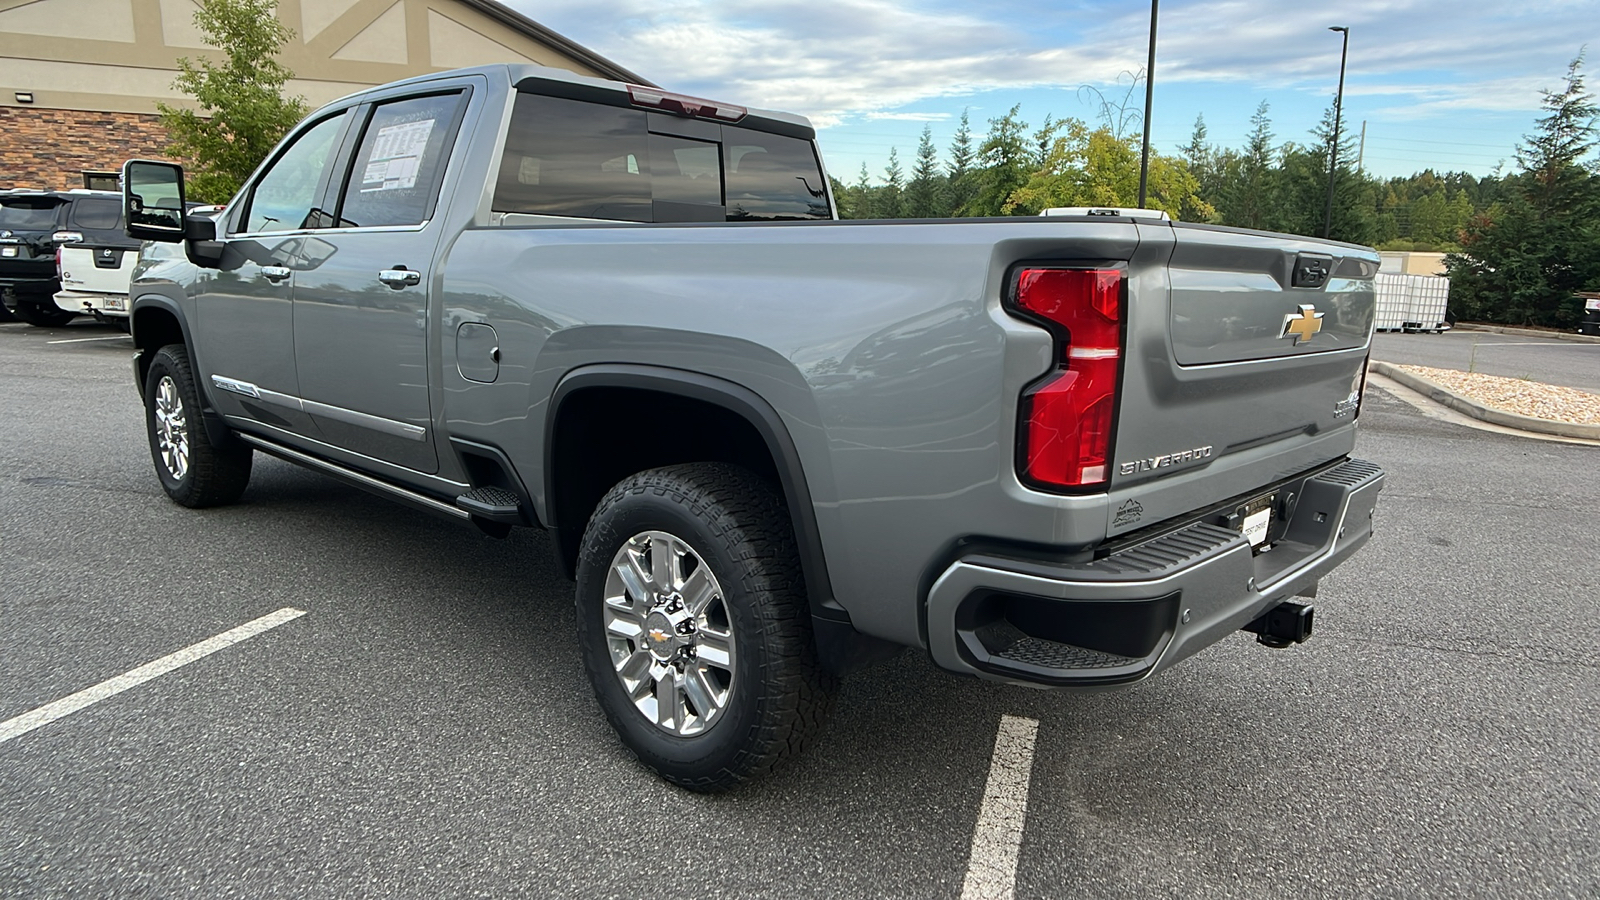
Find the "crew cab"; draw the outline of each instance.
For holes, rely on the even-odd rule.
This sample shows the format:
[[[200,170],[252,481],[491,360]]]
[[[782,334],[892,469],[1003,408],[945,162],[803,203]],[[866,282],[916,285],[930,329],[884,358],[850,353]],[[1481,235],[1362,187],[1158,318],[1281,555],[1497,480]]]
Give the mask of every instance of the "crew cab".
[[[1241,629],[1278,648],[1307,638],[1318,581],[1368,540],[1383,472],[1352,455],[1374,316],[1375,251],[1364,247],[1102,210],[1045,217],[895,222],[838,221],[812,128],[803,118],[528,66],[497,66],[430,75],[352,95],[317,112],[291,132],[215,221],[185,215],[181,169],[133,160],[124,170],[128,228],[135,237],[181,243],[193,266],[137,274],[131,289],[136,368],[157,476],[173,501],[196,508],[241,500],[258,450],[498,536],[518,526],[546,529],[560,568],[576,580],[577,640],[600,706],[622,740],[645,765],[680,786],[715,791],[760,775],[814,738],[840,674],[907,647],[952,673],[1033,686],[1096,690],[1143,681]]]

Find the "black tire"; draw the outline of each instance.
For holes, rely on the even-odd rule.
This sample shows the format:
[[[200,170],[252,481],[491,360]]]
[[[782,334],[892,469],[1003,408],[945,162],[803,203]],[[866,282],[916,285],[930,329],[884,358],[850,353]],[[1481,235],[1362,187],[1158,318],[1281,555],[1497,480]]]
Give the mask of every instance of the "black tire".
[[[76,318],[78,314],[61,309],[50,302],[36,302],[19,298],[15,303],[15,313],[16,317],[29,324],[39,327],[61,327]]]
[[[620,482],[601,500],[583,536],[577,571],[577,619],[581,653],[597,699],[618,736],[645,766],[672,783],[697,791],[721,791],[761,776],[783,761],[797,756],[821,728],[832,701],[836,681],[818,667],[802,575],[788,514],[779,495],[765,482],[743,468],[718,463],[675,465],[639,473]],[[719,590],[714,595],[730,645],[729,681],[721,686],[726,701],[702,731],[687,737],[649,718],[635,700],[652,687],[630,695],[612,653],[620,638],[606,628],[606,618],[620,607],[606,604],[607,581],[621,553],[647,534],[673,536],[684,546],[683,571],[706,564]],[[642,631],[633,654],[657,652],[656,630]],[[684,720],[697,714],[691,697]]]
[[[232,504],[242,496],[251,475],[253,453],[249,446],[235,440],[225,447],[213,446],[201,419],[201,405],[184,345],[174,344],[163,347],[153,358],[146,377],[145,396],[147,431],[155,470],[168,497],[185,507],[198,508]]]

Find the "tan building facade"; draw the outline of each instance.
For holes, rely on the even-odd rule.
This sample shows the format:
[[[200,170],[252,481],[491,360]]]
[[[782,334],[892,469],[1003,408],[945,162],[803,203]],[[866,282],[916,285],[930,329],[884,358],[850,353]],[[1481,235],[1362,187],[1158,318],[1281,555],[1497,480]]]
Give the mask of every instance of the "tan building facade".
[[[0,0],[0,187],[57,188],[82,187],[82,171],[114,171],[127,157],[161,157],[167,138],[156,116],[156,103],[183,106],[188,99],[173,88],[178,58],[213,54],[194,24],[195,0]],[[296,76],[285,89],[315,107],[362,88],[435,71],[500,62],[542,64],[600,78],[648,84],[639,76],[492,0],[279,0],[276,14],[295,34],[279,58]]]

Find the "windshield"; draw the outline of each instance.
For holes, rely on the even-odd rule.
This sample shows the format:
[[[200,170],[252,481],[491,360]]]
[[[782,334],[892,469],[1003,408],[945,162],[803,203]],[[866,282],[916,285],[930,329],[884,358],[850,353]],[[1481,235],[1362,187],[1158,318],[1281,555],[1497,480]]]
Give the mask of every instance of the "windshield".
[[[56,211],[60,202],[52,198],[20,198],[5,200],[0,207],[0,228],[14,230],[53,231],[56,224]]]

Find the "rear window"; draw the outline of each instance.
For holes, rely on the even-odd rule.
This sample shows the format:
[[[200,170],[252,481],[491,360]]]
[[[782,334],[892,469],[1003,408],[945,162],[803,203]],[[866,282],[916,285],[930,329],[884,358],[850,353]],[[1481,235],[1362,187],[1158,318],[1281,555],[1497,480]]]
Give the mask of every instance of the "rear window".
[[[498,212],[649,222],[829,219],[829,209],[820,167],[811,142],[741,127],[713,125],[695,132],[696,137],[652,132],[644,111],[524,93],[517,98],[498,178],[493,209]]]
[[[61,201],[51,198],[14,198],[0,203],[0,228],[12,230],[51,231],[55,229],[57,220],[57,210]]]
[[[80,229],[107,230],[117,230],[121,228],[122,209],[120,201],[109,199],[75,199],[70,214],[72,227]]]

